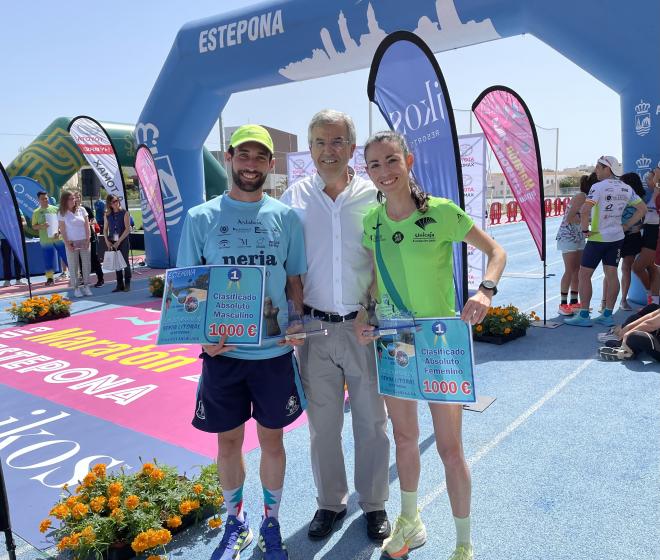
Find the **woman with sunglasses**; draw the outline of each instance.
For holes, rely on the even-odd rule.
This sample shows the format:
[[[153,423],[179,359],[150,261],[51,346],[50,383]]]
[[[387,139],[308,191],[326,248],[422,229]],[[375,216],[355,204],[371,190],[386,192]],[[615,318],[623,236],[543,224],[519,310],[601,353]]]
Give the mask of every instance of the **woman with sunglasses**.
[[[104,222],[104,234],[107,250],[114,251],[119,251],[127,264],[124,270],[120,270],[116,272],[117,284],[113,292],[124,291],[126,292],[130,290],[131,275],[131,270],[129,262],[129,247],[130,221],[129,212],[121,207],[119,198],[115,195],[109,194],[106,198],[106,218]]]
[[[377,298],[384,307],[386,299],[390,303],[380,311],[421,318],[455,316],[455,295],[453,277],[453,242],[468,242],[488,256],[488,262],[483,281],[475,294],[467,300],[460,317],[469,324],[480,323],[485,317],[506,262],[506,254],[500,246],[475,225],[467,214],[450,200],[429,196],[410,177],[414,159],[403,136],[391,131],[377,133],[368,140],[364,149],[367,171],[378,191],[379,204],[364,217],[363,245],[374,254]],[[390,537],[384,540],[382,551],[385,557],[402,558],[411,550],[425,544],[427,533],[418,511],[417,496],[421,467],[420,463],[418,405],[417,401],[385,396],[385,401],[392,424],[396,450],[396,461],[401,493],[401,511]],[[448,494],[456,527],[456,544],[450,560],[473,560],[470,531],[471,479],[462,444],[462,404],[430,403],[436,446],[444,467]],[[355,332],[361,344],[368,344],[377,338],[369,333],[373,330],[362,311],[355,322]]]
[[[79,204],[78,200],[71,191],[61,191],[58,214],[59,227],[65,246],[66,254],[70,269],[70,285],[74,290],[74,297],[91,296],[92,292],[89,287],[91,266],[90,235],[89,223],[87,213]],[[81,289],[79,265],[82,264],[82,291]]]

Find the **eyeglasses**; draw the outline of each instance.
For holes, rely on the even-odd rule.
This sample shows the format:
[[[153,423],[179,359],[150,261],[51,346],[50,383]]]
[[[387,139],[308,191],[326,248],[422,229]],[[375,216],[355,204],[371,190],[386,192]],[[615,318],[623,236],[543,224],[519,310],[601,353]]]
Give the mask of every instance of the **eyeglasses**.
[[[119,203],[121,202],[117,199],[116,199],[112,201],[111,200],[111,204]]]
[[[343,148],[343,146],[351,144],[351,141],[346,139],[341,138],[337,138],[328,142],[321,140],[316,140],[311,143],[313,147],[318,150],[323,150],[327,146],[334,150],[339,150]]]

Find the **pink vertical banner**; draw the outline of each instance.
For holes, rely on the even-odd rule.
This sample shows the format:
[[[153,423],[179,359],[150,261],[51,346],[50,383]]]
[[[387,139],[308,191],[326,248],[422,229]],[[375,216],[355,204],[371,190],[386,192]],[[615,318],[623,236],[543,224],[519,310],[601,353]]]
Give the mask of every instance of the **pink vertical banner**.
[[[169,253],[167,231],[164,207],[163,204],[161,187],[157,169],[150,150],[146,145],[143,144],[138,147],[135,160],[135,168],[139,179],[140,187],[151,210],[164,244],[166,252]]]
[[[481,93],[473,104],[472,108],[499,163],[516,200],[520,206],[523,216],[538,249],[541,260],[545,262],[545,221],[543,183],[539,145],[533,120],[527,106],[516,92],[504,86],[492,86]]]

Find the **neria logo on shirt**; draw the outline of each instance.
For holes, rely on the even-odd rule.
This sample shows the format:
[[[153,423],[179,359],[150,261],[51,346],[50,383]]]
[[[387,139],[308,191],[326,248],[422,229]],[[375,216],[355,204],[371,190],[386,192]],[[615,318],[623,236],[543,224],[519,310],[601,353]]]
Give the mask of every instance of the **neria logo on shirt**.
[[[267,254],[262,250],[255,254],[227,255],[222,255],[223,265],[256,266],[274,266],[278,264],[275,255]]]

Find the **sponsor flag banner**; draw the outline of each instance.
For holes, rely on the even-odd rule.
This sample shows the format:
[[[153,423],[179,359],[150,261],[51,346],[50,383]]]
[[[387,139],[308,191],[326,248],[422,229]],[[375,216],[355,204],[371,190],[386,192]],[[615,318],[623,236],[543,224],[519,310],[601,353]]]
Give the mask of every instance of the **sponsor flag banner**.
[[[465,205],[465,211],[481,229],[485,229],[487,176],[486,169],[486,144],[485,135],[479,134],[459,135],[459,146],[461,162]],[[467,276],[468,290],[472,292],[477,290],[485,272],[485,255],[469,243],[467,249]]]
[[[459,318],[444,318],[415,319],[413,328],[407,331],[381,337],[375,341],[379,394],[405,399],[440,402],[469,403],[476,402],[474,383],[474,365],[471,327]]]
[[[316,168],[309,151],[304,152],[295,152],[287,154],[287,176],[288,180],[287,185],[290,186],[305,177],[310,176],[316,173]],[[364,159],[364,148],[361,146],[356,146],[353,157],[349,161],[349,166],[353,168],[356,174],[365,179],[369,179],[366,169],[366,165]]]
[[[42,186],[36,181],[29,177],[17,176],[11,178],[11,184],[15,194],[19,209],[22,211],[28,224],[30,224],[33,212],[39,205],[37,194],[39,191],[47,192],[47,189]]]
[[[472,109],[478,120],[505,176],[515,198],[521,208],[521,212],[539,252],[541,260],[545,262],[545,223],[544,198],[540,152],[534,122],[527,106],[516,92],[504,86],[493,86],[483,91],[472,105]]]
[[[390,128],[404,135],[415,158],[412,173],[421,187],[432,195],[449,199],[464,209],[462,177],[457,135],[453,112],[447,88],[436,59],[427,45],[414,33],[399,31],[387,36],[379,46],[372,62],[368,85],[368,94],[371,101],[377,104],[380,111]],[[456,243],[454,247],[454,279],[457,303],[457,309],[461,309],[467,294],[466,269],[464,265],[466,259],[464,243]]]
[[[85,116],[80,116],[73,119],[69,125],[68,130],[87,162],[96,173],[107,193],[119,198],[123,209],[128,209],[123,179],[116,151],[109,136],[101,124],[92,118]]]
[[[27,268],[27,263],[24,234],[17,202],[10,180],[2,164],[0,162],[0,231],[10,245],[14,253],[18,258],[25,272],[26,277],[29,278],[29,272]]]
[[[166,254],[169,254],[167,228],[161,188],[158,173],[151,151],[144,145],[140,145],[137,151],[135,161],[135,168],[139,179],[140,187],[149,206],[165,246]]]

